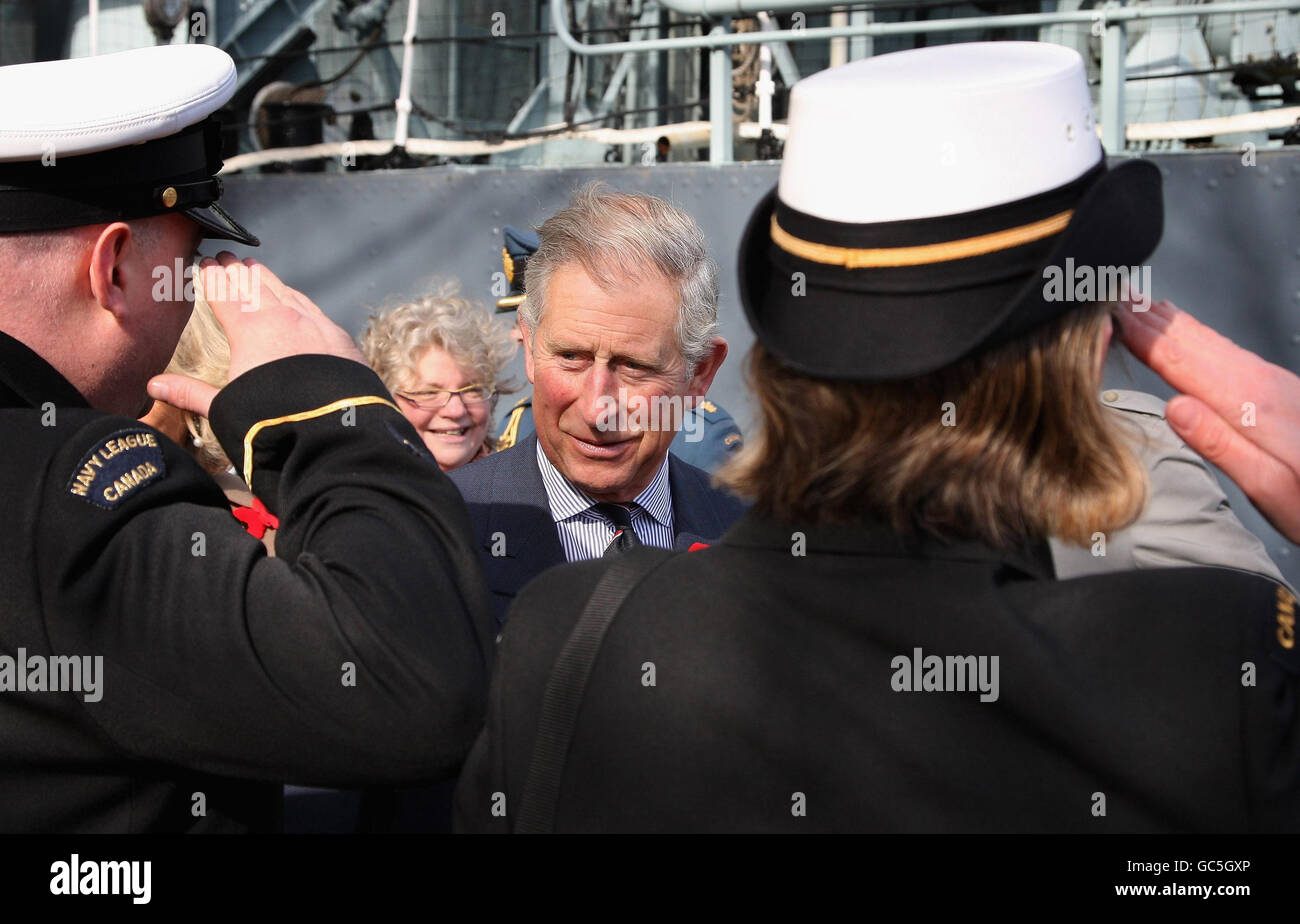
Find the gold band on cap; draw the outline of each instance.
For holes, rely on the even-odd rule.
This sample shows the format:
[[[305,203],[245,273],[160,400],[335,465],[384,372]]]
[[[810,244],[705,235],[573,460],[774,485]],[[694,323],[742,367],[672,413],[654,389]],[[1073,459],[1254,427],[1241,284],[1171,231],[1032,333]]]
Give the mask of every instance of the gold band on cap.
[[[849,269],[912,266],[942,262],[982,255],[1022,245],[1057,234],[1067,226],[1074,210],[1066,210],[1050,217],[1009,229],[957,240],[924,245],[886,248],[848,248],[806,241],[791,235],[780,226],[775,215],[771,216],[770,233],[773,243],[790,254],[812,262],[840,266]]]

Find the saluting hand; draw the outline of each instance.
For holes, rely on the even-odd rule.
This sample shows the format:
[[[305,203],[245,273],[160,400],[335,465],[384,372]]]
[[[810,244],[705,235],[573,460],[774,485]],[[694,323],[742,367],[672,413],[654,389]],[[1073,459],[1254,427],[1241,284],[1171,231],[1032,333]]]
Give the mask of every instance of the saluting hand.
[[[1136,356],[1182,393],[1168,402],[1165,419],[1186,443],[1229,475],[1279,531],[1292,541],[1300,543],[1300,377],[1242,348],[1165,300],[1143,313],[1124,307],[1117,312],[1125,343]]]
[[[365,362],[349,334],[329,319],[308,297],[284,284],[266,266],[251,258],[240,261],[229,251],[221,251],[215,259],[205,257],[195,274],[196,296],[205,299],[225,331],[231,348],[228,381],[255,367],[292,355],[325,354]],[[190,377],[170,373],[156,376],[147,385],[150,396],[205,417],[219,389]]]

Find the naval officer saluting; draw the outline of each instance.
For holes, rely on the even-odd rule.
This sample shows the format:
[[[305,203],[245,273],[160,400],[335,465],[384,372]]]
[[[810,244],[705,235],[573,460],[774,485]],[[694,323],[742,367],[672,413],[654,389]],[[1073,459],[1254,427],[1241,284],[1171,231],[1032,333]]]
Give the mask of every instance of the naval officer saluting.
[[[344,331],[266,268],[226,253],[203,263],[202,284],[231,344],[230,384],[220,391],[177,376],[161,376],[192,308],[156,284],[157,272],[193,255],[204,237],[259,243],[219,206],[219,129],[211,117],[235,92],[234,62],[218,49],[199,45],[150,48],[99,57],[0,68],[0,393],[0,497],[11,538],[0,547],[0,656],[24,663],[25,682],[0,688],[0,831],[253,830],[276,825],[281,781],[343,786],[431,780],[454,773],[483,718],[488,607],[463,504]],[[152,396],[207,416],[236,468],[281,522],[276,559],[233,518],[221,490],[187,453],[138,420]]]

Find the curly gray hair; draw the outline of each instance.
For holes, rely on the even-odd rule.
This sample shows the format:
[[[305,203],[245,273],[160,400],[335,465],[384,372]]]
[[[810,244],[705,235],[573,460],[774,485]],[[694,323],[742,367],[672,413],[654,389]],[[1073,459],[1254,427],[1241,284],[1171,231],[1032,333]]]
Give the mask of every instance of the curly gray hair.
[[[430,294],[371,316],[360,342],[367,361],[392,393],[413,385],[415,368],[424,352],[432,345],[444,349],[458,365],[471,373],[475,382],[490,386],[496,393],[509,393],[517,388],[512,382],[501,380],[502,373],[517,348],[507,328],[497,322],[483,306],[457,295],[459,287],[452,281],[437,286]]]

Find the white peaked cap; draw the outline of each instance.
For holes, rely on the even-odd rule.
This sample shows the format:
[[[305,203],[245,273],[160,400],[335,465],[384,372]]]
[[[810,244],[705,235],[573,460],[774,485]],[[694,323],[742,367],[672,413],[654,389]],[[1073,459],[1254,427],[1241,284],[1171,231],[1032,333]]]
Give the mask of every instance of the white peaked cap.
[[[1103,154],[1095,129],[1085,69],[1079,54],[1064,46],[1035,42],[990,42],[937,46],[889,54],[822,71],[797,83],[790,94],[788,121],[789,131],[779,183],[779,198],[790,207],[822,219],[853,223],[869,223],[952,215],[1019,200],[1067,184],[1098,164]]]
[[[199,44],[148,47],[99,56],[0,67],[0,162],[39,159],[52,148],[56,158],[102,151],[168,136],[204,119],[224,105],[235,92],[236,72],[233,60],[220,48]]]

